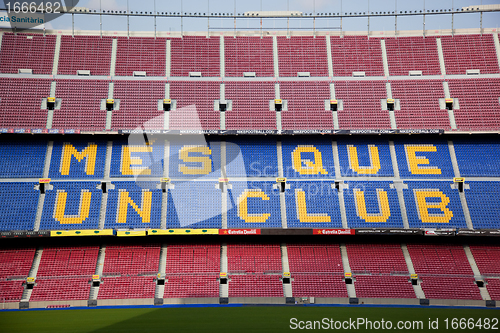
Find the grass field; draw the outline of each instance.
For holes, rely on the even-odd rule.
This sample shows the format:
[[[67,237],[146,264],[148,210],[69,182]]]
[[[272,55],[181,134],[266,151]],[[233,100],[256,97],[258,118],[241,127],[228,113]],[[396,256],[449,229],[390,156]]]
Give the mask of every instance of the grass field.
[[[308,325],[314,325],[313,321],[320,321],[325,329],[340,332],[358,331],[363,332],[383,331],[402,332],[451,332],[456,330],[452,328],[452,318],[475,318],[463,332],[500,332],[500,325],[498,321],[500,310],[494,309],[416,308],[368,307],[261,307],[244,306],[243,307],[181,308],[142,308],[67,310],[0,312],[0,332],[101,332],[105,333],[120,332],[277,332],[297,331]],[[358,323],[358,317],[372,321],[372,328],[360,322],[360,326],[351,326],[347,329],[328,329],[323,318],[327,318],[326,323],[334,327],[336,321]],[[396,327],[399,321],[410,321],[406,324],[408,329],[400,329]],[[433,323],[438,318],[438,329],[429,329],[429,318]],[[386,322],[376,330],[376,321],[381,325],[382,318]],[[489,318],[489,329],[485,328],[486,318]],[[446,330],[445,318],[448,318],[448,330]],[[391,321],[392,327],[388,328],[387,321]],[[418,326],[420,321],[424,327]],[[291,318],[298,319],[291,322]],[[292,331],[291,326],[297,328]]]

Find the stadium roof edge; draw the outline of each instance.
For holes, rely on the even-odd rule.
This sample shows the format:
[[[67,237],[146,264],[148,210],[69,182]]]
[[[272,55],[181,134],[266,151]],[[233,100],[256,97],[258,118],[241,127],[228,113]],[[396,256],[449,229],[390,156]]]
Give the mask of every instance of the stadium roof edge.
[[[88,30],[61,30],[39,29],[30,29],[22,33],[35,33],[73,35],[98,36],[106,36],[115,37],[119,36],[124,37],[149,37],[180,38],[183,36],[211,36],[215,37],[220,36],[271,36],[328,36],[367,36],[376,38],[391,37],[430,36],[435,36],[452,35],[452,29],[424,30],[378,31],[370,31],[369,35],[366,31],[340,31],[336,30],[326,31],[315,31],[311,29],[302,31],[271,30],[239,31],[198,31],[190,32],[186,31],[181,33],[180,31],[169,32],[165,31],[156,31],[156,37],[154,31],[108,31]],[[498,32],[498,28],[470,28],[468,29],[453,29],[453,35],[470,34],[489,34]],[[15,29],[8,29],[2,28],[0,32],[15,32]]]

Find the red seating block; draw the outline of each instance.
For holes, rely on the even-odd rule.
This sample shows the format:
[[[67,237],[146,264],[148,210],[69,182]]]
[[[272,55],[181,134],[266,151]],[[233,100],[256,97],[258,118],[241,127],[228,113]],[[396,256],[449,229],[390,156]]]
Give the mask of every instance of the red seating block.
[[[380,81],[363,81],[343,81],[335,82],[335,94],[337,99],[343,100],[343,110],[338,111],[339,128],[344,129],[391,129],[389,114],[387,110],[382,110],[381,99],[386,99],[386,95],[385,83]]]
[[[283,129],[333,129],[332,111],[326,110],[324,101],[330,99],[330,91],[328,82],[284,82],[280,84],[280,95],[282,99],[288,101],[288,111],[282,111],[282,125]]]
[[[422,75],[437,75],[441,74],[437,46],[436,37],[399,37],[395,38],[385,38],[389,72],[390,75],[399,75],[408,76],[410,71],[422,71]]]
[[[166,298],[178,298],[201,297],[219,297],[219,282],[216,275],[206,275],[202,276],[198,275],[182,275],[180,276],[167,276],[166,278],[164,296]]]
[[[293,297],[348,297],[346,286],[342,278],[342,275],[320,274],[310,273],[312,274],[295,273],[297,274],[292,274],[292,283],[291,281]]]
[[[216,82],[189,82],[185,81],[179,82],[178,81],[170,83],[170,98],[177,101],[176,110],[170,111],[170,129],[220,129],[220,110],[214,110],[214,101],[220,98],[219,92],[220,88],[220,83]]]
[[[108,98],[108,91],[109,81],[103,80],[58,80],[56,87],[56,97],[62,99],[61,110],[54,110],[54,114],[52,128],[57,129],[76,129],[94,131],[103,131],[106,126],[106,110],[101,110],[101,100]]]
[[[71,75],[76,75],[78,70],[90,70],[91,75],[110,75],[110,71],[112,47],[112,37],[90,36],[73,36],[63,35],[61,39],[61,44],[59,60],[58,74]]]
[[[474,245],[470,245],[470,248],[475,260],[477,266],[481,274],[490,275],[500,275],[500,247],[498,246]]]
[[[232,100],[232,111],[226,111],[226,129],[276,129],[276,111],[270,111],[269,101],[274,100],[274,84],[269,82],[253,82],[228,82],[225,84],[226,94],[226,99]]]
[[[297,76],[297,72],[310,72],[310,76],[328,76],[326,41],[324,36],[319,37],[307,36],[295,36],[288,38],[284,36],[278,36],[277,39],[278,52],[279,72],[280,76],[294,77]]]
[[[98,299],[124,299],[147,298],[151,299],[154,298],[155,288],[156,284],[154,278],[150,276],[123,276],[119,277],[103,277],[99,289]]]
[[[43,74],[47,75],[52,74],[56,37],[55,35],[48,35],[20,33],[16,34],[10,33],[4,33],[2,37],[2,42],[0,56],[0,73],[18,73],[18,69],[32,69],[33,74]]]
[[[171,76],[188,76],[189,72],[201,72],[202,76],[215,77],[220,77],[220,57],[219,53],[220,45],[220,41],[219,37],[206,38],[205,36],[185,36],[182,38],[175,38],[171,39]]]
[[[134,71],[145,71],[147,76],[165,76],[166,62],[166,38],[136,37],[118,37],[115,73],[117,75],[128,76],[132,76]]]
[[[269,77],[274,76],[273,53],[273,42],[271,37],[235,37],[226,36],[224,39],[225,54],[225,75],[229,77],[242,77],[244,72],[255,72],[257,77]]]
[[[358,273],[381,274],[408,273],[407,265],[401,248],[399,244],[360,244],[350,243],[345,245],[348,254],[350,267],[353,274]]]
[[[393,98],[400,100],[401,110],[394,110],[397,127],[401,129],[439,129],[450,130],[451,126],[447,110],[440,109],[439,98],[444,98],[444,91],[442,81],[438,80],[406,80],[402,81],[391,81],[391,86]]]
[[[259,274],[255,275],[230,275],[229,288],[229,297],[283,297],[283,289],[280,275],[266,275]]]
[[[271,244],[267,245],[255,244],[240,245],[236,244],[227,244],[228,268],[228,273],[234,272],[243,273],[257,273],[259,274],[273,272],[282,272],[281,253],[280,246],[277,244]]]
[[[50,80],[46,79],[28,79],[0,78],[0,122],[3,127],[26,128],[32,128],[39,129],[46,128],[48,110],[41,110],[42,99],[48,97],[50,92]]]
[[[346,36],[342,37],[332,36],[331,41],[332,56],[333,72],[334,76],[352,76],[352,72],[365,72],[365,76],[384,76],[382,53],[381,43],[379,38],[375,38],[364,36]]]
[[[440,36],[441,40],[444,60],[447,74],[466,74],[466,69],[479,69],[481,74],[500,73],[492,34],[479,35],[466,35]]]
[[[134,129],[138,128],[145,129],[163,129],[164,117],[164,110],[158,110],[158,100],[163,100],[165,95],[165,83],[160,81],[116,81],[114,85],[114,98],[120,100],[120,105],[119,110],[113,111],[111,129]]]
[[[461,80],[449,80],[448,83],[451,97],[458,98],[459,102],[459,110],[455,106],[454,114],[458,128],[465,131],[472,130],[496,130],[500,129],[500,103],[498,98],[500,97],[500,79],[463,79]]]
[[[295,277],[295,273],[320,273],[318,272],[327,273],[336,273],[343,274],[344,271],[342,263],[342,258],[340,248],[337,244],[332,245],[326,244],[288,244],[287,249],[290,271]]]

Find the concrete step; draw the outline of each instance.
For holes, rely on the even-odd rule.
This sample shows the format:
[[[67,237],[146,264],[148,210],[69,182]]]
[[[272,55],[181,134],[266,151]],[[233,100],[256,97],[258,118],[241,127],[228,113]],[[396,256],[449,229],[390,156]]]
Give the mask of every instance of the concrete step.
[[[57,75],[58,70],[58,66],[60,54],[61,42],[61,34],[57,34],[56,38],[56,42],[55,46],[53,63],[52,76]]]
[[[342,243],[341,242],[340,247],[342,257],[342,261],[344,270],[344,273],[351,273],[351,269],[350,267],[349,260],[346,248],[346,244]],[[356,293],[354,283],[352,284],[346,284],[349,299],[350,298],[356,298]]]
[[[221,246],[221,252],[220,261],[221,259],[220,266],[220,272],[223,273],[227,273],[228,269],[227,247],[227,243],[222,243]],[[222,297],[228,297],[228,284],[222,285],[224,284],[220,284],[219,291],[219,296]]]
[[[407,248],[406,244],[401,244],[401,246],[407,266],[410,274],[415,274],[415,270],[412,261],[411,257]],[[413,285],[413,288],[417,298],[420,299],[425,299],[425,295],[420,284],[419,280],[417,285]]]
[[[100,249],[96,265],[95,274],[100,276],[98,277],[102,277],[103,267],[104,266],[105,254],[106,246],[103,244]],[[97,300],[99,289],[99,287],[94,287],[92,286],[90,291],[89,300]]]
[[[167,245],[163,244],[160,252],[159,269],[158,273],[160,277],[164,277],[165,275],[166,270],[167,250]],[[157,283],[155,291],[155,298],[163,298],[164,294],[165,285],[158,285]]]
[[[464,245],[464,250],[476,280],[483,280],[481,273],[478,267],[474,257],[470,249],[469,245],[465,244],[467,245]],[[488,291],[486,287],[481,287],[483,288],[479,288],[480,292],[481,295],[483,300],[491,300],[491,298]]]
[[[289,266],[289,262],[288,257],[287,248],[285,243],[282,243],[281,246],[282,272],[290,272]],[[283,289],[285,298],[286,297],[292,297],[292,287],[291,283],[289,284],[283,284]]]
[[[36,251],[33,261],[32,266],[29,272],[28,277],[32,277],[36,278],[40,263],[43,252],[43,248],[42,250],[41,248]],[[32,289],[27,289],[25,286],[21,299],[22,302],[29,302],[32,293]],[[35,282],[36,284],[36,280],[35,278]]]

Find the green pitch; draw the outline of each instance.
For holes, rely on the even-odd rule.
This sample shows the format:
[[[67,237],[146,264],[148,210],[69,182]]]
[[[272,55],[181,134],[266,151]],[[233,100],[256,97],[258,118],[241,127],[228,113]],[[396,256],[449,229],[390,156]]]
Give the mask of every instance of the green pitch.
[[[198,333],[211,332],[289,332],[307,330],[299,328],[319,328],[323,331],[348,332],[451,332],[457,330],[452,328],[454,318],[459,331],[470,332],[500,332],[500,325],[498,321],[500,310],[494,309],[400,308],[346,307],[247,307],[183,308],[135,308],[113,309],[65,310],[0,312],[0,332],[28,332],[32,333],[79,332],[101,332],[105,333],[120,332],[194,332]],[[405,322],[407,329],[395,327],[400,322]],[[460,331],[460,324],[469,326]],[[392,323],[388,329],[388,321]],[[344,325],[345,330],[338,326]],[[372,323],[370,329],[368,321]]]

